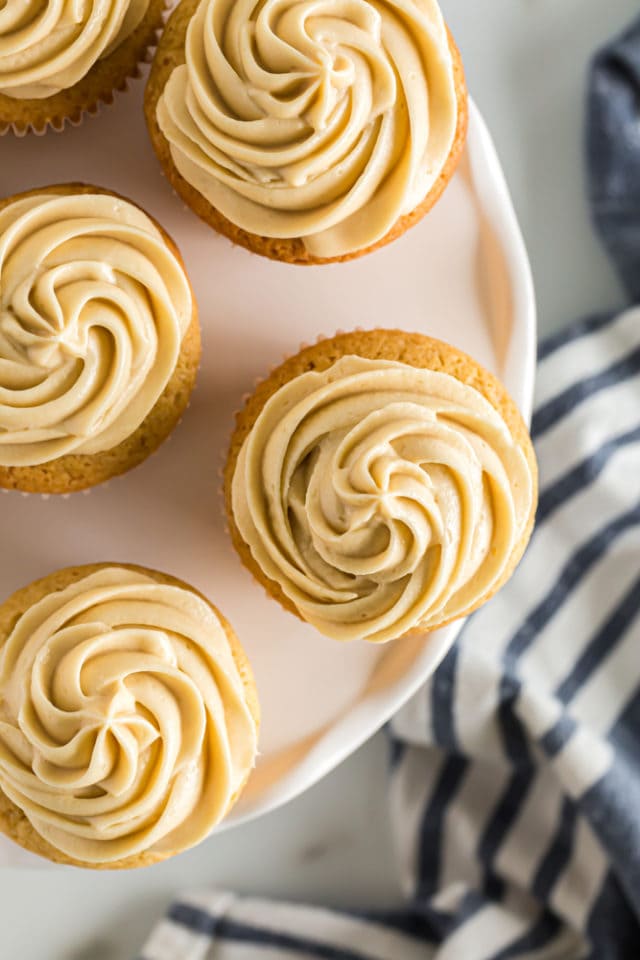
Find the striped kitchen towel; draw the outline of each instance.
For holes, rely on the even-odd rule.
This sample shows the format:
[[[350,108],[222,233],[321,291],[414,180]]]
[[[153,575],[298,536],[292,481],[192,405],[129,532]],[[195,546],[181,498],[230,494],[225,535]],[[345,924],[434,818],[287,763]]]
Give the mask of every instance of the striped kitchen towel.
[[[594,960],[637,960],[640,956],[640,579],[640,308],[613,317],[595,316],[541,345],[533,430],[541,469],[541,494],[537,526],[525,558],[506,589],[469,620],[457,643],[430,682],[393,720],[391,799],[411,905],[403,915],[366,918],[203,891],[181,897],[152,935],[142,955],[147,960],[274,960],[279,957],[360,960],[575,958],[589,956],[588,944],[595,944]]]
[[[327,958],[338,960],[567,960],[640,960],[640,307],[615,314],[591,317],[541,344],[532,432],[539,457],[541,489],[536,531],[524,559],[506,589],[472,617],[432,680],[393,720],[391,802],[408,899],[406,909],[393,914],[355,915],[206,891],[183,894],[153,932],[142,953],[143,960],[259,960]],[[634,297],[640,297],[640,23],[596,58],[591,77],[589,155],[594,216],[620,271]]]

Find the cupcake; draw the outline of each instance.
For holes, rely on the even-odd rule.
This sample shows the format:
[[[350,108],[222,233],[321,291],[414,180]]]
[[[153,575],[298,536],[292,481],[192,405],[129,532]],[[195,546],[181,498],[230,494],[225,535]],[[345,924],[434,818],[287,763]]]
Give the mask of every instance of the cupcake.
[[[73,184],[39,189],[0,201],[0,487],[38,493],[66,493],[96,485],[139,464],[170,434],[186,407],[194,384],[200,356],[200,336],[195,303],[180,255],[170,238],[144,211],[125,199],[94,187]]]
[[[206,837],[234,804],[255,762],[259,709],[253,677],[244,651],[224,617],[194,589],[172,577],[143,568],[126,565],[98,564],[60,570],[20,590],[0,606],[0,830],[21,846],[53,861],[94,868],[129,868],[152,864],[193,846]]]
[[[345,333],[306,348],[276,369],[257,388],[237,417],[225,473],[226,503],[232,538],[243,562],[272,597],[327,636],[339,640],[389,641],[414,631],[433,630],[469,614],[490,598],[511,575],[525,548],[533,525],[537,493],[536,461],[526,426],[502,384],[464,353],[447,344],[422,335],[389,330]]]
[[[146,89],[145,109],[152,142],[170,183],[190,207],[213,228],[249,250],[287,263],[314,264],[348,260],[373,250],[400,236],[432,207],[450,181],[464,146],[467,121],[466,89],[460,57],[435,0],[413,0],[401,5],[392,0],[362,0],[337,6],[328,0],[313,4],[274,0],[240,4],[230,0],[182,0],[170,19],[158,47]]]
[[[0,6],[0,133],[12,128],[18,134],[34,131],[40,133],[49,128],[61,130],[67,121],[78,123],[86,112],[95,112],[100,102],[111,103],[115,90],[126,88],[129,78],[139,75],[139,64],[146,59],[162,25],[165,0],[56,0],[24,0],[17,2],[10,1]]]

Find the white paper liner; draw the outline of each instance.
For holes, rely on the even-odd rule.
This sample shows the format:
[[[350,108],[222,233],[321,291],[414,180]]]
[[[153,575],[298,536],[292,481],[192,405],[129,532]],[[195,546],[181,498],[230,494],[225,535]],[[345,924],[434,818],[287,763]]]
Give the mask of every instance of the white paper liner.
[[[123,78],[106,94],[87,106],[82,108],[79,117],[65,117],[47,120],[42,127],[37,127],[30,123],[25,126],[0,121],[0,137],[10,134],[20,138],[30,135],[41,137],[50,132],[57,134],[62,133],[67,127],[74,128],[80,127],[87,117],[92,118],[99,116],[103,109],[112,105],[119,94],[126,95],[129,91],[131,82],[142,78],[142,66],[151,63],[157,49],[158,43],[174,4],[171,0],[166,0],[164,9],[162,13],[162,24],[155,29],[154,40],[146,45],[133,70]]]

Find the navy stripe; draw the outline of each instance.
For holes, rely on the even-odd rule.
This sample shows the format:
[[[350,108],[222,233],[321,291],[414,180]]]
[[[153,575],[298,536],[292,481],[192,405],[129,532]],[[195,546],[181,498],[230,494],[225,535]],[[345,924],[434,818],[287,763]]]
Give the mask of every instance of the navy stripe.
[[[521,686],[518,680],[506,674],[501,678],[498,714],[501,735],[505,752],[515,769],[478,842],[477,854],[478,858],[490,872],[491,892],[492,899],[501,899],[505,886],[492,869],[496,855],[504,839],[519,813],[533,777],[531,766],[531,755],[527,736],[520,720],[515,713],[513,708],[520,692]]]
[[[444,930],[448,927],[449,919],[448,915],[429,906],[420,904],[402,910],[354,911],[351,915],[366,922],[378,924],[418,940],[434,944],[441,941]]]
[[[601,445],[598,451],[578,464],[547,487],[540,495],[536,517],[536,523],[540,524],[547,520],[553,512],[570,498],[595,481],[602,472],[614,454],[622,448],[640,441],[640,425],[626,432],[610,439]]]
[[[640,759],[640,750],[638,742],[638,734],[640,730],[640,676],[637,658],[634,664],[636,680],[635,691],[625,704],[620,704],[620,713],[608,736],[608,740],[614,747],[620,758],[624,757],[630,770],[637,770],[637,766]]]
[[[539,740],[539,744],[547,756],[551,758],[557,755],[571,738],[577,729],[576,721],[569,714],[564,714]]]
[[[445,942],[447,938],[466,923],[482,909],[486,904],[486,896],[480,891],[473,889],[469,889],[463,896],[459,904],[456,909],[448,914],[447,919],[447,925],[443,927],[443,934],[441,937],[441,942]]]
[[[483,887],[487,898],[493,903],[497,903],[501,901],[505,893],[505,882],[496,874],[492,868],[488,868],[484,878]]]
[[[573,854],[578,820],[578,811],[576,805],[566,796],[563,801],[559,819],[559,823],[552,843],[548,849],[537,870],[532,883],[532,893],[540,902],[548,904],[555,886],[570,861]]]
[[[578,405],[599,392],[616,385],[637,375],[640,370],[640,347],[636,349],[604,370],[582,380],[571,386],[538,408],[533,415],[531,433],[534,438],[538,438],[565,417]]]
[[[521,684],[520,679],[506,672],[501,678],[499,692],[499,703],[497,714],[505,753],[514,767],[531,766],[531,757],[528,742],[528,737],[520,720],[514,711],[514,705],[521,693]]]
[[[556,695],[566,702],[597,667],[624,632],[640,606],[640,578],[630,589],[621,603],[595,637],[568,678],[558,688]],[[537,872],[532,888],[534,895],[543,902],[547,902],[555,883],[571,858],[577,819],[577,807],[566,798],[563,805],[560,825],[554,841]],[[548,755],[555,755],[567,742],[576,728],[576,722],[565,714],[558,723],[539,742]],[[640,722],[635,728],[640,729]]]
[[[532,780],[532,776],[530,770],[518,770],[510,776],[508,785],[497,805],[478,843],[477,854],[479,860],[493,873],[493,864],[497,853],[506,835],[518,816]],[[493,899],[500,899],[503,891],[503,884],[494,873],[495,879],[494,887],[491,891]]]
[[[595,904],[591,911],[587,927],[587,936],[593,948],[588,960],[636,960],[640,954],[640,925],[623,893],[617,880],[613,874],[609,873],[606,878]]]
[[[390,770],[393,775],[402,761],[408,748],[406,741],[396,736],[393,731],[390,725],[388,726],[389,736],[389,760]]]
[[[491,867],[504,838],[515,821],[533,781],[533,773],[527,735],[512,707],[519,693],[519,684],[514,677],[506,674],[501,683],[500,724],[506,753],[514,765],[520,768],[512,777],[479,843],[478,856],[487,867]],[[565,566],[558,584],[532,614],[514,637],[509,647],[510,658],[514,658],[533,641],[541,629],[557,611],[570,592],[596,561],[604,554],[616,537],[633,524],[640,522],[640,503],[614,520],[579,549]],[[421,874],[423,895],[436,889],[440,858],[434,854],[428,864],[424,862]],[[552,733],[546,746],[549,750],[560,749],[570,734],[571,721],[567,719]],[[439,830],[444,811],[440,811],[437,824],[429,832],[423,825],[423,839],[429,833],[433,848],[437,849],[437,837],[432,835]],[[455,767],[448,769],[445,763],[445,771],[450,779],[450,789],[454,791],[458,788]],[[422,840],[423,861],[426,861],[426,840]],[[429,808],[425,815],[425,821],[431,817]]]
[[[622,313],[606,313],[593,315],[581,320],[558,332],[545,338],[538,346],[538,362],[542,361],[559,349],[570,343],[596,332],[608,326],[620,317]]]
[[[433,739],[436,744],[449,752],[460,753],[460,745],[456,734],[454,716],[455,688],[457,668],[460,653],[459,638],[448,653],[436,671],[431,686],[431,710]]]
[[[580,807],[607,852],[611,862],[615,863],[617,877],[636,913],[640,918],[640,846],[638,834],[638,812],[640,808],[640,793],[638,734],[640,727],[640,691],[638,691],[621,714],[609,737],[615,749],[613,765],[580,799]]]
[[[444,820],[450,805],[463,781],[469,766],[469,761],[458,755],[452,755],[445,760],[436,785],[424,812],[418,839],[418,873],[415,897],[419,899],[426,899],[433,894],[438,887],[444,839]]]
[[[622,533],[640,523],[640,503],[636,503],[632,508],[617,517],[598,531],[572,554],[564,566],[554,587],[536,606],[526,618],[509,643],[505,657],[505,663],[512,664],[524,653],[537,638],[542,630],[558,612],[569,595],[592,568],[602,557]]]
[[[482,862],[491,867],[505,838],[515,822],[535,777],[535,770],[532,766],[527,734],[513,708],[519,692],[519,681],[512,675],[505,673],[501,679],[500,692],[501,699],[498,714],[505,752],[516,769],[479,842],[478,854]],[[505,658],[505,669],[514,668],[516,659],[539,635],[540,631],[556,613],[570,593],[593,565],[608,549],[617,536],[633,524],[640,522],[640,502],[598,532],[575,552],[563,569],[556,585],[526,619],[509,644]]]
[[[579,689],[601,664],[636,619],[640,611],[640,577],[638,577],[631,586],[621,601],[590,641],[568,675],[556,689],[555,696],[565,703],[569,702]]]
[[[533,926],[516,940],[491,956],[490,960],[510,960],[548,945],[558,934],[561,928],[559,919],[546,910]]]
[[[483,892],[471,888],[462,897],[458,905],[448,911],[435,909],[429,902],[415,904],[410,910],[392,911],[358,912],[354,915],[369,922],[380,924],[419,940],[428,942],[433,945],[441,944],[480,910],[487,905],[487,899]]]
[[[204,910],[179,902],[174,902],[168,910],[167,917],[171,922],[187,928],[195,933],[213,938],[217,934],[222,917],[214,916]]]
[[[194,932],[217,940],[248,944],[281,950],[290,953],[299,953],[325,960],[373,960],[374,955],[340,947],[283,932],[266,929],[249,924],[236,922],[224,916],[216,917],[203,910],[181,903],[174,903],[168,913],[169,920]]]

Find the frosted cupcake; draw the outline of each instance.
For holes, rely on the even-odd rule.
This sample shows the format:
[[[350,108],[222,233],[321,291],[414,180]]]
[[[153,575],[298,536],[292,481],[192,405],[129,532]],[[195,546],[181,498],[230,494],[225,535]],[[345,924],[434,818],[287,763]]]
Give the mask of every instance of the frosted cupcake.
[[[510,576],[523,553],[533,525],[537,492],[536,462],[526,426],[502,384],[467,355],[444,343],[419,335],[379,329],[340,335],[307,348],[280,366],[259,385],[238,416],[224,476],[230,532],[241,559],[272,597],[327,636],[339,640],[388,641],[414,631],[433,630],[467,615],[489,599]]]
[[[192,209],[219,232],[256,253],[287,262],[306,264],[346,260],[362,255],[400,236],[432,207],[451,178],[463,149],[467,120],[466,90],[460,58],[435,0],[343,0],[304,4],[295,0],[237,3],[232,0],[182,0],[170,19],[157,50],[146,90],[145,107],[152,142],[170,183]]]
[[[19,591],[0,606],[0,829],[24,848],[54,861],[95,868],[144,867],[201,842],[227,813],[240,793],[256,760],[259,711],[256,692],[247,658],[226,619],[195,590],[173,578],[144,568],[103,564],[61,570]]]
[[[98,484],[139,464],[169,435],[187,406],[195,380],[200,356],[200,335],[195,304],[182,260],[172,240],[146,213],[127,200],[96,188],[70,184],[40,189],[0,201],[0,487],[38,493],[66,493]]]
[[[125,88],[129,78],[138,75],[140,63],[145,60],[162,24],[165,0],[20,0],[9,0],[0,6],[0,133],[11,127],[19,134],[29,131],[43,132],[49,127],[60,131],[67,121],[78,122],[85,112],[94,112],[100,102],[112,102],[114,90]]]

